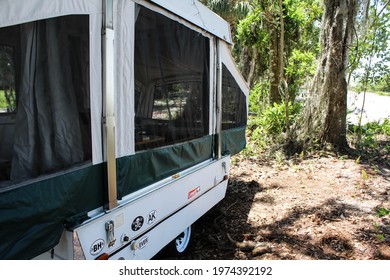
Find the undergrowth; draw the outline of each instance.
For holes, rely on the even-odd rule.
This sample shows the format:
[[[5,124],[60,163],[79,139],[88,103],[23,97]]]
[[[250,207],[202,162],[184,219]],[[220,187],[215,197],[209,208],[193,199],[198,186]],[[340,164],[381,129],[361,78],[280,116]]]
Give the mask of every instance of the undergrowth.
[[[268,106],[263,110],[254,115],[251,115],[248,120],[248,125],[247,134],[249,142],[248,148],[244,153],[254,154],[264,152],[276,144],[281,143],[285,140],[286,124],[285,104],[284,102],[280,104],[274,104],[274,106]],[[290,102],[288,107],[289,111],[289,125],[293,124],[301,109],[301,103],[292,103]]]
[[[267,106],[264,110],[250,116],[248,121],[247,136],[248,143],[246,148],[241,152],[240,156],[247,157],[260,157],[271,158],[276,161],[280,162],[282,158],[288,158],[281,147],[286,140],[286,132],[285,107],[283,103],[272,106]],[[348,124],[347,131],[347,137],[349,146],[347,150],[349,154],[335,154],[340,157],[346,157],[359,158],[359,161],[378,161],[390,167],[390,119],[380,122],[373,122],[365,124],[360,127],[352,124]],[[299,159],[302,159],[310,154],[327,155],[332,151],[331,147],[322,146],[322,148],[313,147],[312,149],[302,151],[294,156]],[[294,123],[301,111],[301,104],[296,103],[294,104],[289,104],[290,125]]]
[[[284,159],[294,157],[301,160],[312,155],[329,155],[330,152],[339,157],[352,157],[364,161],[372,159],[378,160],[390,166],[390,119],[387,119],[382,122],[373,122],[365,124],[361,126],[350,124],[347,127],[347,134],[348,146],[345,151],[336,149],[330,145],[319,144],[315,139],[311,139],[311,144],[306,147],[299,148],[300,146],[294,150],[293,128],[298,120],[303,108],[303,103],[299,102],[289,102],[288,107],[288,120],[290,133],[286,133],[286,108],[285,103],[271,105],[267,104],[268,96],[268,84],[264,83],[258,83],[252,89],[249,98],[249,115],[247,129],[247,146],[239,155],[239,157],[260,157],[274,160],[280,163]],[[290,143],[285,143],[290,140],[293,145],[285,145]]]
[[[372,122],[365,124],[360,127],[356,125],[350,124],[348,126],[348,139],[350,147],[354,149],[359,156],[366,159],[376,159],[380,160],[389,165],[390,165],[390,119],[386,119],[382,122]]]

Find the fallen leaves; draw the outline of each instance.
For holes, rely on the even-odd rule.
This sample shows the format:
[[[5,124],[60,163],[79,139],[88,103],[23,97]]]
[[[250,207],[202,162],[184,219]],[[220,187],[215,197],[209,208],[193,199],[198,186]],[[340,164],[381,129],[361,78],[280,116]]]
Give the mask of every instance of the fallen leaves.
[[[363,165],[361,160],[348,159],[329,156],[323,157],[314,157],[286,163],[275,170],[272,163],[242,158],[235,159],[232,169],[226,198],[208,214],[197,223],[202,230],[196,234],[197,245],[188,258],[193,259],[209,257],[219,259],[390,259],[390,233],[382,229],[383,242],[378,240],[378,234],[374,228],[374,223],[379,223],[376,208],[390,209],[390,185],[389,178],[390,172],[372,173],[369,166]],[[381,228],[387,229],[390,224],[388,220],[380,221]],[[214,236],[205,241],[203,236]]]

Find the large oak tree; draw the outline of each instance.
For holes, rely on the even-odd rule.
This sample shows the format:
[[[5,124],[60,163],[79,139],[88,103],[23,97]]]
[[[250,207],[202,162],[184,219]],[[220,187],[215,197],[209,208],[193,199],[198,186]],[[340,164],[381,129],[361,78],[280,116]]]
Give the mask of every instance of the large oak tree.
[[[304,111],[304,117],[303,126],[300,135],[308,140],[316,139],[323,143],[329,143],[339,147],[343,147],[347,146],[346,135],[347,93],[346,70],[348,63],[349,48],[352,43],[354,23],[357,11],[358,0],[325,0],[320,40],[321,50],[318,66],[313,82],[308,95]]]

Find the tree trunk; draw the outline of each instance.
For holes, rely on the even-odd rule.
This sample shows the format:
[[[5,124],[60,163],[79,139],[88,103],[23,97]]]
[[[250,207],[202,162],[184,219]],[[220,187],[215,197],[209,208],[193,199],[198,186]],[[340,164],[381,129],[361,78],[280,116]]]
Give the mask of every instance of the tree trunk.
[[[269,51],[270,59],[270,90],[269,101],[271,106],[275,103],[281,103],[282,99],[279,91],[280,79],[280,69],[279,65],[280,61],[279,47],[280,49],[279,38],[278,29],[276,25],[269,27],[271,28],[270,33],[270,53]]]
[[[353,27],[357,10],[357,0],[325,0],[320,41],[321,45],[321,52],[319,62],[312,86],[308,95],[304,111],[304,126],[301,132],[301,136],[305,137],[305,140],[319,140],[321,144],[329,143],[339,147],[343,147],[347,146],[346,135],[347,93],[346,70],[348,63],[348,49],[352,41]]]
[[[252,88],[256,80],[258,79],[256,71],[257,70],[256,68],[258,57],[257,48],[252,48],[252,58],[250,62],[250,66],[249,73],[248,77],[247,82],[251,88]]]
[[[280,28],[279,51],[279,92],[281,97],[284,97],[285,107],[285,119],[286,138],[290,138],[290,126],[288,105],[289,101],[289,96],[288,85],[284,75],[284,71],[285,65],[284,60],[285,38],[284,18],[283,5],[283,0],[279,0],[278,5],[279,3],[280,21]]]
[[[257,80],[258,80],[261,73],[259,73],[259,67],[258,65],[260,64],[258,52],[256,48],[252,47],[243,46],[240,52],[239,64],[240,66],[240,71],[243,77],[250,87],[251,88],[252,88]]]
[[[249,82],[250,76],[249,78],[250,72],[250,62],[252,59],[249,49],[247,46],[242,46],[240,51],[239,52],[240,56],[239,61],[240,71],[247,83],[249,83]]]

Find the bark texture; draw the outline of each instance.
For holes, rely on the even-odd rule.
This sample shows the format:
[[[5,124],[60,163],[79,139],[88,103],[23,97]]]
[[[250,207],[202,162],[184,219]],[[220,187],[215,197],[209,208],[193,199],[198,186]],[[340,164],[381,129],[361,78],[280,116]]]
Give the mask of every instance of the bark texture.
[[[321,54],[316,73],[313,80],[312,86],[309,92],[304,112],[304,124],[301,134],[308,140],[316,139],[323,143],[329,143],[339,147],[343,147],[347,146],[346,135],[347,93],[346,70],[348,63],[348,50],[352,41],[353,27],[357,11],[357,4],[358,0],[325,0],[320,41],[321,47]]]

